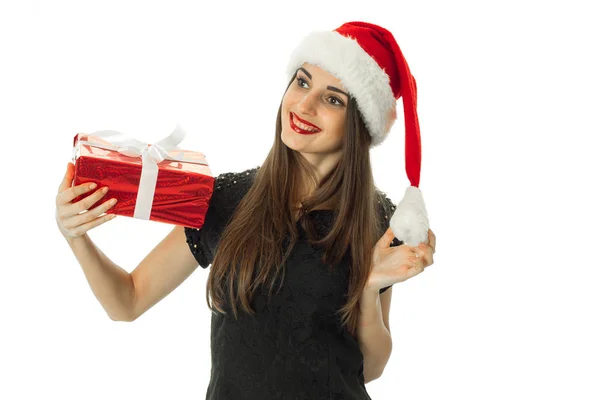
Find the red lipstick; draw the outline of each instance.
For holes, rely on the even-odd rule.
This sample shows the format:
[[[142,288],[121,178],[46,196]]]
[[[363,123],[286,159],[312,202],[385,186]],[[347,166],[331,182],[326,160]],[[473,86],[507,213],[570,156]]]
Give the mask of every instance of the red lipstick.
[[[309,123],[309,122],[302,119],[292,112],[290,112],[289,119],[291,128],[298,133],[303,134],[307,134],[305,135],[319,133],[321,130],[313,124]],[[299,121],[315,129],[316,130],[315,132],[311,131],[307,131],[297,126],[293,121],[294,117],[295,118]]]

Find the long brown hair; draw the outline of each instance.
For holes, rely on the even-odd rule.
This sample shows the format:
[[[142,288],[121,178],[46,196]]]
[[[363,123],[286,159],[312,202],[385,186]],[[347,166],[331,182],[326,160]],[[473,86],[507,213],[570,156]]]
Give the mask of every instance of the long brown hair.
[[[298,210],[304,215],[319,206],[334,200],[336,205],[332,227],[328,234],[318,241],[313,234],[314,230],[308,219],[301,218],[302,225],[308,234],[308,242],[323,249],[322,262],[331,265],[340,262],[349,249],[350,261],[349,283],[346,303],[338,312],[342,317],[342,323],[355,337],[360,309],[360,298],[369,276],[373,247],[384,231],[377,209],[378,195],[373,180],[369,148],[371,140],[354,98],[350,97],[347,107],[342,155],[337,167],[324,177],[320,185],[306,160],[284,144],[280,137],[282,130],[281,120],[282,104],[277,114],[274,143],[267,157],[256,173],[254,181],[248,192],[238,205],[228,224],[222,233],[207,281],[206,302],[213,312],[227,313],[223,308],[226,290],[236,320],[238,304],[247,313],[254,314],[250,304],[256,289],[269,280],[269,298],[285,261],[299,238],[295,216]],[[294,197],[303,176],[309,177],[317,188],[310,197],[302,201]],[[284,253],[283,245],[286,233],[290,236]],[[299,203],[303,205],[299,209],[294,205]]]

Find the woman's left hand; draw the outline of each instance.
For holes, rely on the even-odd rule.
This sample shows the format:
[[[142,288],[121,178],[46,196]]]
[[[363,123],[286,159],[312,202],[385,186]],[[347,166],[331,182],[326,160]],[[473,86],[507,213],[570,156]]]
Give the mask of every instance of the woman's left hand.
[[[412,247],[404,244],[399,246],[390,247],[391,242],[394,240],[394,234],[390,227],[374,247],[371,272],[366,286],[374,291],[404,281],[417,275],[424,271],[425,268],[433,264],[433,254],[435,253],[436,241],[436,237],[430,228],[428,231],[428,240],[429,244],[423,243],[416,247]]]

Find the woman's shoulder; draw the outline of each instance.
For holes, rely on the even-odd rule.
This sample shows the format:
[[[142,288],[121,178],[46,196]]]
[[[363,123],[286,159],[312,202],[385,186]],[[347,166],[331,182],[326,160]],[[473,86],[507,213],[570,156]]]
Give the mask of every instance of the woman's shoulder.
[[[256,167],[239,172],[228,172],[222,173],[215,177],[214,182],[213,191],[209,201],[209,205],[202,228],[197,228],[185,227],[186,240],[191,250],[198,262],[203,268],[207,268],[212,262],[217,244],[219,242],[222,231],[231,217],[238,204],[250,187],[254,177],[260,167]]]
[[[259,166],[253,168],[247,169],[240,172],[227,172],[219,174],[215,179],[215,190],[223,190],[237,184],[251,183],[253,180],[255,175],[259,168]]]
[[[256,167],[237,172],[227,172],[219,174],[215,179],[213,192],[213,196],[218,197],[222,202],[229,203],[229,201],[237,203],[247,192],[253,183],[256,173],[260,167],[256,165]]]
[[[390,227],[389,222],[393,215],[396,210],[397,206],[388,196],[385,192],[383,192],[376,188],[377,200],[378,204],[377,204],[382,226],[383,233]],[[397,246],[403,244],[404,242],[395,237],[391,245],[392,246]]]
[[[396,204],[390,199],[386,193],[376,188],[377,202],[377,206],[380,213],[384,219],[388,219],[392,216],[396,209]]]

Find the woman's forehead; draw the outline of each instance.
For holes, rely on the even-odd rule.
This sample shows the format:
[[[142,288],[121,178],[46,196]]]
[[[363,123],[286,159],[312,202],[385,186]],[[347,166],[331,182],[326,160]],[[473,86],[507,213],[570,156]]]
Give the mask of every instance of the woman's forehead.
[[[329,72],[325,69],[317,65],[305,62],[298,68],[302,68],[310,74],[309,78],[320,81],[324,81],[328,83],[336,86],[341,89],[346,89],[342,83],[339,78]]]

